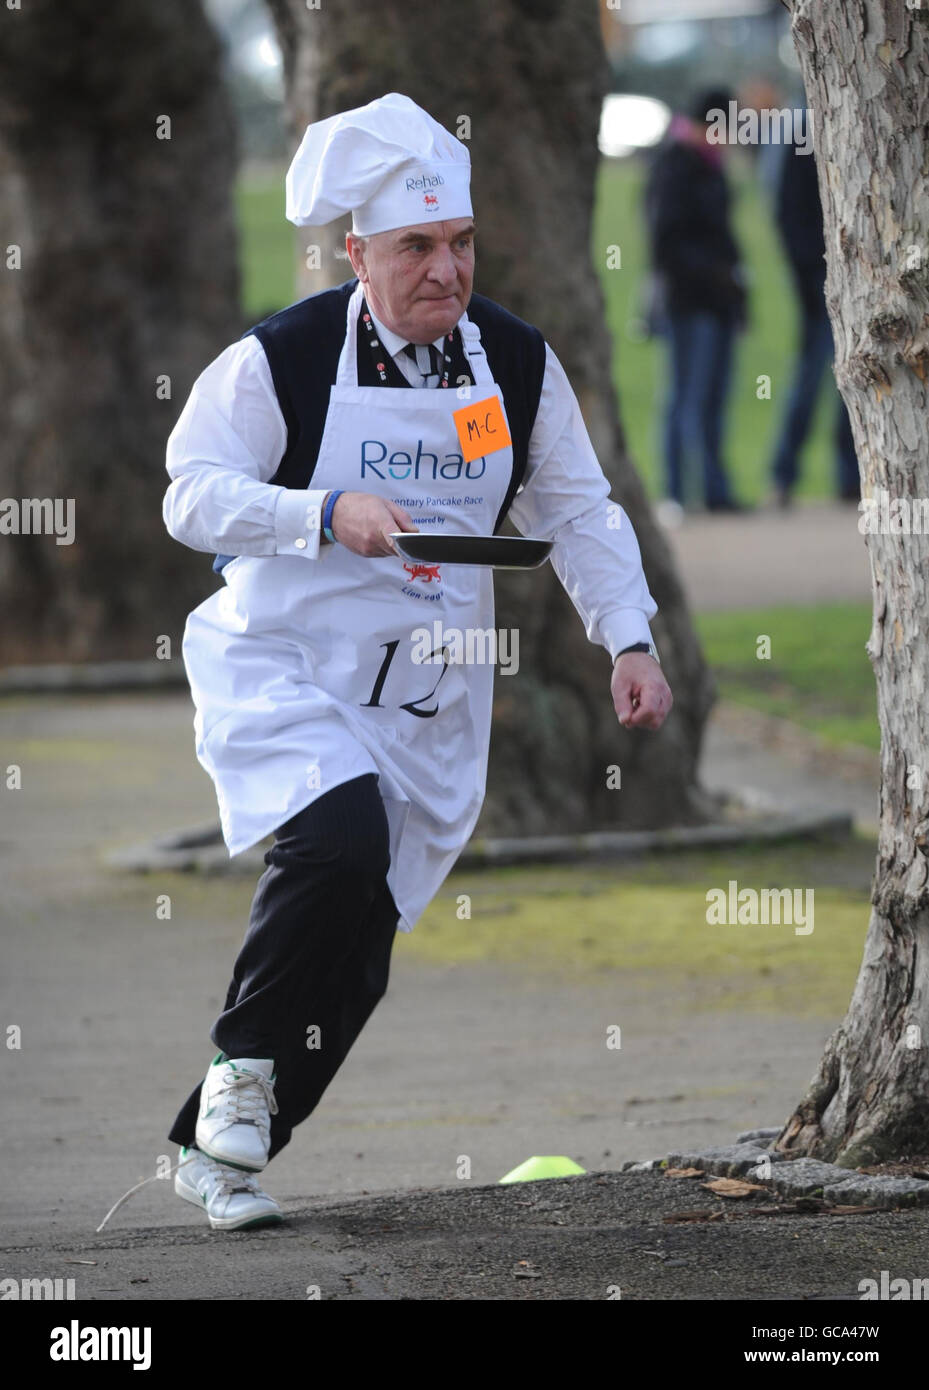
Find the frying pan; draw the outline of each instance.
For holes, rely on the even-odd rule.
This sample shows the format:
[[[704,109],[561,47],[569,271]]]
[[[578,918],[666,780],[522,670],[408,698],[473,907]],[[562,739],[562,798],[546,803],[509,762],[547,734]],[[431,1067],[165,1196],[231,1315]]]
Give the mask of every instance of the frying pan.
[[[539,566],[548,558],[553,542],[535,538],[488,535],[442,534],[411,532],[395,532],[390,534],[399,551],[409,559],[432,564],[482,565],[500,569],[531,569]]]

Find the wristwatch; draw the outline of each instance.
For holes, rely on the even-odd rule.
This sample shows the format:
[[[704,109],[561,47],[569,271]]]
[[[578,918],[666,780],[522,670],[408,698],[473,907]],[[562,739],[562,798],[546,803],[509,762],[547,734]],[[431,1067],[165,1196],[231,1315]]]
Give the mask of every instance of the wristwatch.
[[[617,654],[616,660],[622,655],[631,652],[643,652],[649,654],[660,666],[660,660],[657,649],[653,642],[640,642],[627,647]]]

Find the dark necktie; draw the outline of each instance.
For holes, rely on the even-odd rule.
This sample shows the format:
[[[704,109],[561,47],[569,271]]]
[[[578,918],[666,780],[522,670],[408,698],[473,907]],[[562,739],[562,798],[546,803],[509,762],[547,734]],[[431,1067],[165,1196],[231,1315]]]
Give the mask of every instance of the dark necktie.
[[[440,374],[440,361],[438,352],[434,344],[420,345],[409,343],[404,347],[404,352],[416,363],[422,377],[424,386],[430,385],[432,376],[438,378]],[[427,346],[430,371],[424,371],[423,367],[425,363],[426,349]]]

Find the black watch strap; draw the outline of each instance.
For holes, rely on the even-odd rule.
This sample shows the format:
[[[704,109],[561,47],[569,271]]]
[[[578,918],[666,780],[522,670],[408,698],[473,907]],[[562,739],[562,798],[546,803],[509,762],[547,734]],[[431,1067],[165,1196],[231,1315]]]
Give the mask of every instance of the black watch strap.
[[[630,652],[641,652],[649,654],[657,661],[659,661],[657,650],[653,643],[640,642],[629,646],[618,653],[614,661],[618,660],[619,656],[623,655]]]

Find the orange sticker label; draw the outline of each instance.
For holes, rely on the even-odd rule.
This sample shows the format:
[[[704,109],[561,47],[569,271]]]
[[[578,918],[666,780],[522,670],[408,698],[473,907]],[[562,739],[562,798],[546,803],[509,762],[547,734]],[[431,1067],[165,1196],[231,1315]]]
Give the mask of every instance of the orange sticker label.
[[[453,415],[462,451],[463,460],[467,462],[509,446],[511,439],[499,398],[494,396],[454,411]]]

